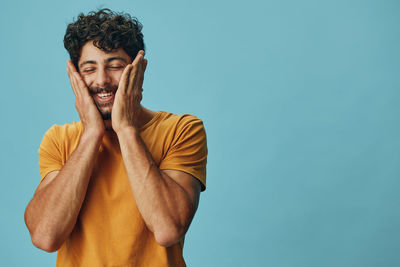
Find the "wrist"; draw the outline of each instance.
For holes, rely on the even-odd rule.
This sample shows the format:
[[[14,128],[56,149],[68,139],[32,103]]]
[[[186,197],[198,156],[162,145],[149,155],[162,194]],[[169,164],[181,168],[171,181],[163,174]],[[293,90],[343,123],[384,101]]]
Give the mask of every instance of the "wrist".
[[[114,130],[116,134],[117,134],[118,138],[124,138],[125,136],[128,137],[134,135],[139,134],[139,132],[135,126],[134,126],[128,125],[130,126],[120,127]]]
[[[94,141],[100,143],[102,140],[105,133],[105,130],[89,129],[84,129],[84,130],[81,137],[82,140],[89,140]]]

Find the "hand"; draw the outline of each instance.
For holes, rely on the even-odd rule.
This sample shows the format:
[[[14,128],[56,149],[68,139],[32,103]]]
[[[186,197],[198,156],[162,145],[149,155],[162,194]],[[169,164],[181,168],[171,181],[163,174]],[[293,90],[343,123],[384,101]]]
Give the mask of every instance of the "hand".
[[[105,125],[100,113],[97,108],[92,97],[89,93],[89,91],[85,83],[73,64],[69,59],[67,62],[67,70],[75,97],[75,106],[77,110],[82,123],[83,123],[84,131],[93,134],[98,134],[99,138],[103,136],[105,132]]]
[[[147,59],[144,59],[144,51],[140,50],[132,63],[127,65],[120,79],[118,89],[116,93],[112,109],[112,127],[117,134],[120,130],[132,127],[137,129],[139,120],[139,115],[141,111],[141,107],[140,103],[142,99],[142,88],[145,70],[147,66]]]

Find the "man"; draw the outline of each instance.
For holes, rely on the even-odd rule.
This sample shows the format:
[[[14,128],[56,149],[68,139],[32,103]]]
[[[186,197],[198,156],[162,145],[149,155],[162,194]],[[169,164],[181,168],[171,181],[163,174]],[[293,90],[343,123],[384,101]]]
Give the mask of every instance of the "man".
[[[81,121],[60,126],[55,125],[46,132],[39,149],[39,160],[41,181],[25,212],[25,221],[35,246],[49,252],[57,251],[57,266],[186,266],[182,254],[184,238],[198,206],[200,192],[205,189],[207,147],[205,133],[202,121],[192,115],[176,115],[166,112],[154,112],[141,105],[143,79],[148,60],[144,58],[144,47],[141,23],[126,14],[115,13],[107,8],[86,15],[82,14],[68,26],[63,42],[72,59],[67,62],[67,70],[76,99],[75,104]]]

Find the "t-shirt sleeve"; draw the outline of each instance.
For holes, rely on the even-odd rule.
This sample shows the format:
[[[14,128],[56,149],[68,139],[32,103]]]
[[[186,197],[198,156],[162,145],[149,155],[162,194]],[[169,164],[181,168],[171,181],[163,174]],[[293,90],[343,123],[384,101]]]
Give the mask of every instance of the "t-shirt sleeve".
[[[190,118],[180,122],[177,128],[176,137],[167,152],[166,155],[160,164],[160,169],[170,169],[183,171],[190,174],[199,180],[202,186],[201,191],[204,191],[206,187],[206,170],[207,156],[208,152],[207,147],[206,133],[202,121],[194,116],[190,116]]]
[[[59,143],[58,132],[58,125],[53,125],[45,134],[43,138],[40,146],[38,151],[39,155],[39,163],[41,178],[41,182],[46,175],[52,171],[61,170],[62,166],[63,166],[62,162],[62,158],[61,147]]]

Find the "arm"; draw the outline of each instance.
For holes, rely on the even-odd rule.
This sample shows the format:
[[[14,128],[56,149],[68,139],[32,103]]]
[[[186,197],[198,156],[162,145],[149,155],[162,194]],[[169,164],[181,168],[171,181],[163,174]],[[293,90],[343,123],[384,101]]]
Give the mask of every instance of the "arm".
[[[61,246],[72,231],[75,224],[84,199],[101,140],[87,134],[83,134],[77,148],[60,171],[54,171],[49,173],[44,179],[38,187],[33,198],[28,205],[25,212],[25,222],[30,232],[32,241],[35,246],[49,252],[54,252]]]
[[[112,126],[118,137],[124,162],[131,188],[139,210],[148,228],[154,233],[156,241],[161,245],[168,246],[175,244],[184,236],[190,224],[197,209],[201,187],[199,181],[191,175],[181,171],[173,170],[160,171],[140,136],[137,125],[139,114],[141,110],[140,102],[142,98],[142,86],[144,74],[147,64],[147,60],[143,58],[144,52],[140,51],[132,64],[128,65],[122,74],[112,110]]]
[[[134,195],[137,205],[149,229],[154,233],[156,241],[161,245],[168,247],[178,242],[184,237],[195,214],[198,205],[201,188],[200,182],[191,175],[181,171],[173,170],[168,170],[160,171],[154,162],[150,153],[138,133],[135,129],[131,128],[118,133],[122,156],[124,161],[132,191]]]
[[[84,130],[77,147],[60,171],[55,171],[48,173],[37,189],[25,212],[25,222],[30,232],[32,241],[34,245],[48,252],[52,252],[58,249],[64,242],[71,232],[76,222],[80,210],[85,197],[90,177],[96,158],[101,141],[105,131],[104,123],[90,95],[86,86],[80,76],[73,66],[69,61],[67,70],[71,81],[72,88],[76,97],[75,105],[83,124]]]

